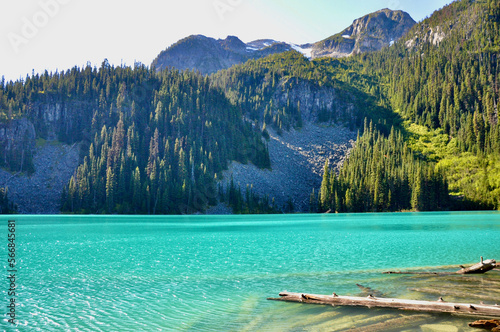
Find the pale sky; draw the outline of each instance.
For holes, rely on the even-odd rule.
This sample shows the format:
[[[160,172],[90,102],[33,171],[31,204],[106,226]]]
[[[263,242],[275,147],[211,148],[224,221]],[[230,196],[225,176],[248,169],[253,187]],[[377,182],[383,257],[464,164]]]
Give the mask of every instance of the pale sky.
[[[133,65],[135,60],[149,66],[158,53],[177,41],[192,34],[200,34],[215,38],[224,38],[229,35],[235,35],[245,42],[267,38],[299,44],[316,42],[339,32],[350,25],[356,18],[384,8],[406,11],[418,22],[452,1],[448,0],[265,0],[125,0],[118,1],[100,0],[0,0],[0,76],[5,76],[6,80],[16,80],[34,72],[65,70],[76,66],[83,67],[89,62],[98,67],[104,59],[117,66],[122,64]]]

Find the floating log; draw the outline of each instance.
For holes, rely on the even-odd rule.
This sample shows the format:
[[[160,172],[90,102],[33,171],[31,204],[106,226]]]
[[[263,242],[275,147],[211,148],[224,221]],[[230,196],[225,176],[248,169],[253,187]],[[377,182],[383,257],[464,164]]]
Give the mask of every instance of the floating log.
[[[477,321],[470,323],[469,324],[470,327],[479,328],[485,329],[493,331],[500,331],[500,320],[481,320]]]
[[[270,300],[305,303],[312,304],[351,306],[356,306],[372,308],[388,308],[420,312],[439,313],[450,313],[468,316],[493,317],[494,318],[500,317],[500,306],[494,305],[475,304],[463,303],[452,303],[446,302],[441,298],[437,301],[428,301],[412,300],[389,298],[380,298],[370,295],[366,297],[338,296],[337,294],[329,295],[322,295],[299,293],[281,292],[278,298],[267,298]]]
[[[483,257],[481,257],[481,261],[478,263],[471,266],[467,268],[463,268],[455,273],[462,274],[481,274],[489,271],[495,268],[496,266],[496,261],[493,259],[483,261]]]
[[[392,271],[382,272],[385,274],[410,274],[431,275],[437,275],[442,276],[446,275],[463,274],[482,274],[494,269],[497,267],[496,262],[494,259],[487,260],[483,260],[483,257],[481,257],[481,261],[467,268],[460,265],[461,269],[455,272],[432,272],[410,271]]]

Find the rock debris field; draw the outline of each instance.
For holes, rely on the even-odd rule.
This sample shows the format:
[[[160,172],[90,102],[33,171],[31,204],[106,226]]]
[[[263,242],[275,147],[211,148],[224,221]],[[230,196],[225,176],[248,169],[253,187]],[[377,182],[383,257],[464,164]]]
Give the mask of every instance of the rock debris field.
[[[329,160],[330,167],[340,168],[354,145],[358,133],[341,126],[321,126],[305,122],[303,129],[286,132],[281,136],[269,129],[270,138],[268,145],[272,170],[262,170],[251,164],[231,163],[228,170],[223,173],[224,177],[222,182],[227,188],[232,177],[235,184],[239,185],[244,193],[246,185],[253,185],[253,191],[261,196],[269,195],[270,201],[274,196],[277,206],[282,207],[290,198],[297,212],[308,212],[310,195],[313,189],[317,193],[321,184],[325,161]]]
[[[17,204],[19,213],[24,214],[55,214],[60,213],[60,209],[61,197],[63,189],[68,183],[79,163],[79,145],[77,144],[71,146],[62,144],[57,142],[48,142],[37,148],[34,157],[35,172],[29,176],[16,173],[10,173],[4,170],[0,169],[0,187],[8,187],[8,195],[9,199]]]

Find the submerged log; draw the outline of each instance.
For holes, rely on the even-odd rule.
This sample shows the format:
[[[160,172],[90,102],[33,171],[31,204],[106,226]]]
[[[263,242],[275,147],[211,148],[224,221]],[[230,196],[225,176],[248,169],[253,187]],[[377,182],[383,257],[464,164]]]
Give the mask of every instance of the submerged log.
[[[429,301],[411,300],[391,298],[381,298],[370,296],[366,297],[338,296],[337,294],[329,295],[323,295],[283,292],[279,294],[280,298],[267,298],[271,300],[315,304],[349,306],[356,306],[372,308],[390,308],[411,311],[435,313],[450,313],[468,316],[493,317],[495,318],[500,317],[500,306],[487,305],[481,304],[457,303],[449,303],[442,300],[441,298],[437,301]]]
[[[479,328],[485,329],[493,331],[500,331],[500,320],[481,320],[477,321],[470,323],[469,324],[470,327]]]
[[[383,274],[407,274],[426,275],[436,275],[440,276],[453,275],[457,274],[457,272],[437,272],[423,271],[425,272],[419,271],[385,271],[387,272],[383,272]]]
[[[429,294],[439,296],[444,296],[456,298],[464,298],[470,300],[486,301],[495,303],[499,301],[499,298],[497,294],[490,291],[487,295],[479,293],[476,291],[465,291],[460,289],[460,287],[450,288],[445,288],[441,287],[439,288],[424,287],[420,288],[409,288],[409,290],[421,293]]]
[[[382,292],[375,290],[369,287],[366,287],[362,285],[358,284],[355,285],[362,291],[362,294],[360,295],[365,295],[365,296],[370,294],[374,296],[381,297],[385,296],[384,295]]]
[[[481,261],[467,268],[460,265],[461,269],[455,272],[432,272],[410,271],[392,271],[382,272],[385,274],[411,274],[432,275],[437,275],[441,276],[459,274],[482,274],[494,269],[497,267],[495,259],[485,260],[483,262],[483,257],[481,257]]]
[[[373,332],[377,332],[381,331],[385,332],[390,331],[398,331],[419,325],[424,322],[428,322],[431,316],[429,315],[421,314],[419,315],[411,315],[402,317],[394,318],[384,321],[376,323],[371,325],[364,326],[357,328],[353,328],[346,331],[349,332],[364,332],[368,331]]]

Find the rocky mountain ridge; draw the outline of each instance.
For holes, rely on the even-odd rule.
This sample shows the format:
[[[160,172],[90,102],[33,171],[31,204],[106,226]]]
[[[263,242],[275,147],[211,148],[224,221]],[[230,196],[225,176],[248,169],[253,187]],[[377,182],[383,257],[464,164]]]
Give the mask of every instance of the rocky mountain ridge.
[[[168,68],[175,68],[181,70],[196,70],[204,74],[210,74],[247,61],[251,59],[258,59],[273,54],[289,51],[293,49],[292,45],[271,40],[259,40],[246,44],[238,38],[234,36],[229,36],[225,39],[216,39],[200,35],[192,35],[179,41],[160,53],[152,64],[157,70],[162,70]]]
[[[262,39],[245,43],[235,36],[229,36],[225,39],[216,39],[200,35],[192,35],[177,42],[160,53],[151,64],[158,70],[169,68],[175,68],[181,70],[196,70],[204,74],[210,74],[237,64],[243,63],[251,59],[258,59],[272,54],[281,53],[286,51],[295,50],[312,59],[322,57],[344,57],[354,54],[375,51],[391,45],[407,33],[416,23],[407,12],[384,9],[355,20],[352,25],[341,32],[319,42],[300,45],[282,42],[271,39]]]
[[[416,23],[409,14],[403,11],[393,11],[389,9],[384,9],[354,20],[353,24],[341,32],[322,41],[315,43],[312,47],[312,57],[315,58],[328,56],[329,57],[345,57],[354,54],[377,51],[385,47],[390,46],[404,36]]]

